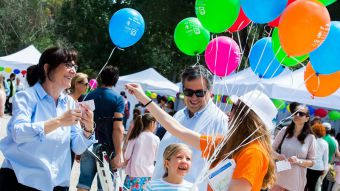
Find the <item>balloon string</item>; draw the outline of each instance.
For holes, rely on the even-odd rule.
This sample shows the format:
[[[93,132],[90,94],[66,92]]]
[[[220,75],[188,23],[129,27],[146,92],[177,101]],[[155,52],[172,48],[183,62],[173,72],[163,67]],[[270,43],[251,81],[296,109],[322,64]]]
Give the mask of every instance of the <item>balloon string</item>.
[[[98,78],[104,69],[107,65],[115,50],[117,48],[120,50],[124,50],[118,47],[114,47],[111,52],[106,62],[100,70],[96,76],[95,80],[96,82]],[[82,100],[83,101],[84,101],[93,88],[93,86],[90,86],[90,89],[86,94]]]

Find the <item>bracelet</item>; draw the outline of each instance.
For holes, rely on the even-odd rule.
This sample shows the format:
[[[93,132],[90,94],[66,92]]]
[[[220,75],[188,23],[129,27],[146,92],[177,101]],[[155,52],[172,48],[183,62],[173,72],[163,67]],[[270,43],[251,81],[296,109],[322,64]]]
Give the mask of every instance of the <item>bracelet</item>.
[[[147,103],[142,107],[147,107],[152,101],[152,99]]]

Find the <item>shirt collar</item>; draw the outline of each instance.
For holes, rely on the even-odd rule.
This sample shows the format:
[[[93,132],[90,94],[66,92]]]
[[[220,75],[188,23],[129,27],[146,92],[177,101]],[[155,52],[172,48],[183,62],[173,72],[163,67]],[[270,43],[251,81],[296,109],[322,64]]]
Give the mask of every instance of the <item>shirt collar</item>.
[[[194,116],[193,114],[192,118],[200,116],[212,103],[213,105],[212,99],[209,99],[208,103],[200,110],[194,113]],[[185,116],[188,118],[190,118],[189,115],[189,109],[186,107],[184,111]]]
[[[45,90],[43,88],[40,82],[37,82],[34,86],[34,88],[36,91],[40,99],[44,99],[47,96],[49,96]],[[67,95],[63,92],[62,91],[58,99],[58,102],[60,102],[64,104],[67,103]]]

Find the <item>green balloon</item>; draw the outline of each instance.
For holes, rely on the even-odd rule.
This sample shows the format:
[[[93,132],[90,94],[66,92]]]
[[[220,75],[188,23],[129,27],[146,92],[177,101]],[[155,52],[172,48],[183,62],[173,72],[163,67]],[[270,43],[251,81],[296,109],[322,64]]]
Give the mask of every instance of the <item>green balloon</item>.
[[[204,27],[213,33],[219,33],[224,32],[233,25],[237,18],[239,14],[240,8],[240,0],[196,0],[195,9],[196,15]]]
[[[152,93],[150,90],[146,90],[148,91],[145,91],[145,93],[147,97],[151,97]]]
[[[274,104],[277,109],[281,110],[285,109],[286,105],[285,101],[284,100],[276,99],[272,99],[273,104]]]
[[[325,6],[327,6],[337,1],[335,0],[319,0],[319,2],[320,2]]]
[[[333,120],[334,121],[339,120],[340,118],[340,112],[336,111],[330,111],[328,114],[329,119]]]
[[[0,71],[4,71],[4,67],[0,67]]]
[[[288,67],[297,65],[300,62],[302,62],[308,58],[310,56],[307,54],[302,56],[294,57],[288,57],[287,53],[282,49],[279,39],[278,30],[278,28],[275,28],[272,35],[272,45],[275,56],[276,54],[276,59],[283,65],[288,66]]]
[[[190,56],[194,56],[203,52],[208,44],[210,39],[210,34],[208,30],[204,28],[197,18],[191,17],[190,17],[183,20],[179,23],[177,25],[175,29],[174,38],[176,46],[184,53]]]

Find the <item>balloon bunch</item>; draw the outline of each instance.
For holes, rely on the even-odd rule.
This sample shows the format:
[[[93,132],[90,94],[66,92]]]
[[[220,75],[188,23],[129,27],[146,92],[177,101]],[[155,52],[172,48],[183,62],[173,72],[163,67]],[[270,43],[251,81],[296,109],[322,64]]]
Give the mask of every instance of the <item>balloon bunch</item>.
[[[249,55],[249,60],[250,66],[254,73],[261,78],[272,78],[277,76],[284,71],[284,67],[291,67],[300,64],[310,57],[310,64],[313,71],[307,65],[305,78],[306,86],[309,92],[314,96],[323,97],[335,92],[340,86],[340,78],[338,77],[340,68],[340,62],[337,61],[337,53],[340,48],[340,22],[336,21],[331,22],[329,14],[326,6],[336,2],[333,0],[277,0],[273,1],[253,0],[196,0],[195,7],[195,11],[197,18],[192,17],[182,20],[176,27],[174,35],[175,44],[183,53],[192,56],[196,56],[204,52],[205,60],[207,66],[210,71],[217,76],[224,77],[229,75],[237,69],[241,61],[241,56],[243,53],[238,44],[231,38],[224,36],[220,36],[210,39],[210,33],[235,32],[242,30],[252,22],[259,24],[267,24],[273,28],[272,36],[259,39],[251,48]]]
[[[157,94],[157,93],[149,91],[151,90],[146,90],[145,93],[149,98],[153,99],[157,99],[158,97],[162,97],[162,96]],[[166,96],[168,101],[170,101],[175,102],[175,98],[171,96]]]
[[[16,74],[20,74],[21,73],[24,77],[27,73],[27,71],[25,70],[13,69],[9,67],[4,67],[0,66],[0,72],[12,73]]]

